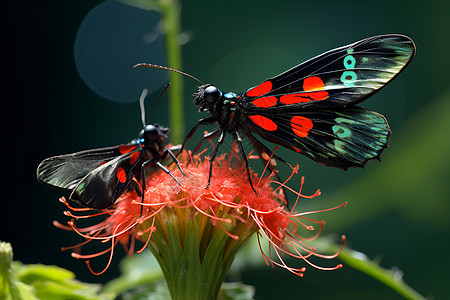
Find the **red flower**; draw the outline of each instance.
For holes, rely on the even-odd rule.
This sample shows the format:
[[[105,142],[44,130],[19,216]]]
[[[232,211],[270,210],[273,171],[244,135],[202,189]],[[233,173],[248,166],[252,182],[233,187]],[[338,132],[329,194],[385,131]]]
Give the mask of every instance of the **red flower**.
[[[165,260],[173,259],[175,250],[177,256],[183,257],[186,251],[194,251],[201,264],[213,250],[221,257],[215,263],[221,262],[219,275],[221,284],[237,250],[257,231],[259,239],[266,236],[270,243],[268,254],[261,248],[263,256],[267,263],[280,266],[301,277],[306,267],[294,268],[284,263],[283,254],[298,258],[315,267],[326,270],[340,268],[341,264],[331,268],[318,267],[309,261],[310,257],[332,258],[337,255],[327,256],[316,253],[316,248],[307,246],[306,242],[320,235],[324,222],[310,219],[304,216],[320,211],[298,213],[294,211],[300,198],[313,198],[321,194],[319,190],[312,196],[301,195],[304,180],[302,176],[300,191],[296,192],[297,200],[293,208],[287,211],[280,187],[290,188],[285,184],[272,180],[274,174],[259,177],[250,169],[250,173],[258,196],[252,191],[245,168],[236,156],[232,154],[227,160],[223,154],[216,159],[210,186],[206,189],[209,173],[209,160],[195,156],[192,164],[181,164],[187,176],[185,177],[176,169],[172,169],[173,175],[182,182],[182,187],[164,172],[148,173],[143,204],[136,192],[132,191],[122,194],[114,207],[99,213],[80,216],[69,211],[65,213],[72,218],[65,228],[75,231],[86,239],[86,243],[95,240],[112,243],[109,248],[96,254],[84,255],[73,253],[74,257],[86,260],[109,252],[111,262],[114,246],[118,243],[124,245],[132,254],[136,238],[145,244],[138,252],[150,248],[160,263],[172,294],[171,281],[181,280],[174,278],[174,267]],[[107,216],[103,221],[95,225],[80,229],[76,224],[81,219],[90,219],[101,216]],[[63,203],[72,211],[86,213],[90,209],[74,209],[62,198]],[[315,233],[310,238],[304,235],[311,230]],[[298,170],[298,165],[293,171],[291,178]]]

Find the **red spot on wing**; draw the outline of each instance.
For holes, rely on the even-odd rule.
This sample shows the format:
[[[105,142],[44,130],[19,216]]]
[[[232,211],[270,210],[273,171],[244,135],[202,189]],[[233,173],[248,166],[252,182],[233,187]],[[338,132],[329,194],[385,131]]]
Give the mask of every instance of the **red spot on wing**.
[[[134,152],[130,154],[130,159],[129,163],[132,164],[133,164],[138,160],[140,156],[140,152],[138,151],[139,152]]]
[[[303,90],[309,92],[307,91],[312,91],[323,90],[325,87],[323,80],[316,76],[311,76],[306,78],[305,77],[303,84]]]
[[[312,129],[313,128],[313,124],[311,120],[305,117],[299,116],[294,116],[291,120],[291,126],[293,131],[297,136],[302,137],[302,138],[307,136],[311,128]]]
[[[265,108],[271,107],[276,105],[277,101],[277,98],[274,96],[267,96],[269,97],[264,97],[256,99],[257,100],[252,101],[253,104],[258,107]]]
[[[308,102],[315,100],[324,100],[328,98],[328,92],[326,91],[319,91],[315,92],[298,93],[294,94],[287,94],[280,97],[280,102],[286,104],[294,104]]]
[[[99,167],[100,166],[104,164],[108,162],[107,161],[103,161],[99,163]]]
[[[268,118],[260,115],[251,115],[253,116],[249,116],[249,117],[255,124],[268,131],[273,131],[277,130],[277,126],[275,122],[274,122]]]
[[[305,93],[314,100],[323,100],[327,99],[329,94],[328,93],[327,91],[318,91],[316,92],[315,92]]]
[[[312,99],[306,97],[302,94],[296,93],[298,94],[287,94],[280,97],[280,102],[286,104],[294,104],[308,102],[312,101]]]
[[[122,154],[128,153],[136,149],[138,147],[135,145],[123,145],[119,147],[119,152]]]
[[[120,166],[117,170],[117,171],[116,175],[118,179],[121,183],[125,183],[127,179],[126,173],[125,172],[123,168],[121,167]]]
[[[253,88],[252,88],[246,92],[246,96],[253,97],[255,97],[263,95],[271,91],[272,89],[272,84],[270,81],[266,81],[261,84]]]
[[[293,150],[299,153],[303,153],[302,152],[301,150],[297,148],[292,146]]]

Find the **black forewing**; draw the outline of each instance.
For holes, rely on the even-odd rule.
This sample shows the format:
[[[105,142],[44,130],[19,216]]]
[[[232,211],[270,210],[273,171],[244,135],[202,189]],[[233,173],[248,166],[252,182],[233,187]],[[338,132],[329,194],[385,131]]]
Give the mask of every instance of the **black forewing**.
[[[64,189],[74,189],[84,177],[95,169],[99,167],[102,162],[109,161],[120,155],[119,146],[112,147],[102,148],[82,151],[70,154],[56,156],[48,158],[41,162],[37,169],[37,177],[40,182],[45,184]]]
[[[382,88],[407,66],[415,54],[415,46],[413,41],[407,36],[395,34],[389,34],[372,37],[326,52],[307,61],[281,74],[267,80],[272,84],[271,90],[253,97],[247,97],[246,92],[242,95],[249,101],[262,97],[294,94],[311,93],[304,90],[305,78],[315,76],[323,82],[324,86],[318,90],[328,92],[328,99],[322,100],[339,106],[361,102]]]

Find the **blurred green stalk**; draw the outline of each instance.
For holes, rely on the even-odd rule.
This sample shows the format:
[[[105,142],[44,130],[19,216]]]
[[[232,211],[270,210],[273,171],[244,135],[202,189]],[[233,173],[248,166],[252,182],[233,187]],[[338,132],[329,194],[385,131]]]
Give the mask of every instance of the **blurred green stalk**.
[[[167,59],[167,63],[170,68],[181,70],[182,68],[181,46],[178,40],[181,28],[180,22],[181,6],[178,0],[157,0],[162,13],[162,27],[165,34],[165,42]],[[171,129],[171,141],[174,145],[183,142],[184,130],[183,99],[183,82],[181,78],[181,75],[175,72],[170,72],[169,79],[171,86],[169,90],[169,125]]]
[[[375,262],[370,260],[366,255],[360,252],[344,247],[338,257],[340,259],[347,265],[375,279],[389,287],[395,291],[406,299],[417,300],[423,300],[427,299],[423,297],[404,282],[402,278],[404,274],[399,270],[394,269],[390,270],[385,269]],[[320,241],[319,247],[330,254],[339,251],[340,245],[335,244],[325,238]]]
[[[161,25],[161,29],[165,39],[166,58],[168,67],[178,70],[182,70],[182,65],[181,46],[179,42],[179,36],[181,29],[180,18],[181,20],[181,3],[177,0],[118,0],[125,4],[145,10],[157,11],[162,15]],[[183,90],[183,82],[180,74],[174,72],[170,72],[169,77],[169,81],[171,85],[169,89],[169,126],[171,129],[171,144],[179,144],[183,141],[184,137]]]

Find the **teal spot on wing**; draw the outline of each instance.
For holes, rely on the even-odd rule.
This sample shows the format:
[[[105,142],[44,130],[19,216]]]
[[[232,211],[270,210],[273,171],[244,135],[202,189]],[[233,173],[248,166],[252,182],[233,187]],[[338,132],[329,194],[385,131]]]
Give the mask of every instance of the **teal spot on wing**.
[[[343,139],[347,138],[351,136],[351,130],[348,128],[341,125],[334,125],[332,128],[334,134],[338,136],[339,138]]]
[[[334,120],[338,123],[347,123],[349,124],[358,123],[354,120],[346,118],[341,118],[339,117]]]
[[[334,143],[335,149],[340,152],[343,153],[347,153],[348,151],[345,146],[345,142],[339,140],[335,140]]]
[[[86,183],[84,182],[82,182],[78,185],[77,189],[76,189],[78,194],[82,194],[85,189],[85,187]]]

